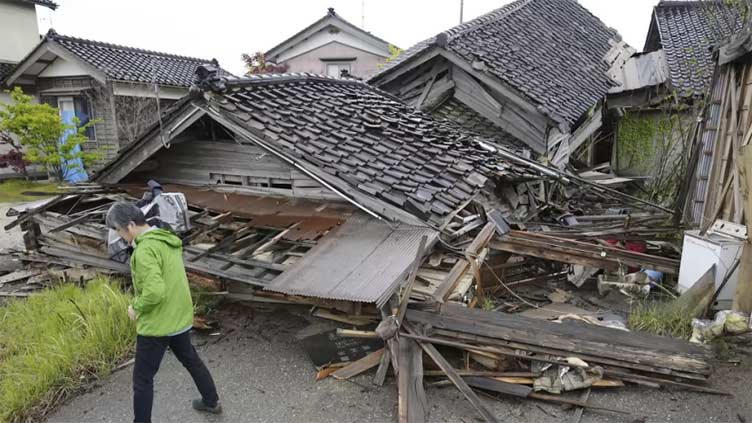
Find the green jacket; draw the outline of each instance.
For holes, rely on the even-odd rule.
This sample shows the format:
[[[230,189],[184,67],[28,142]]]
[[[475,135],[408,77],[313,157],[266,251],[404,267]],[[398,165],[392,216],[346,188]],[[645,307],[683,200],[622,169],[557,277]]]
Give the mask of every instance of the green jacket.
[[[135,249],[130,260],[132,279],[136,295],[131,304],[137,313],[137,334],[144,336],[166,336],[182,330],[193,324],[193,306],[182,257],[182,241],[171,232],[161,229],[153,229],[139,236],[134,240]]]

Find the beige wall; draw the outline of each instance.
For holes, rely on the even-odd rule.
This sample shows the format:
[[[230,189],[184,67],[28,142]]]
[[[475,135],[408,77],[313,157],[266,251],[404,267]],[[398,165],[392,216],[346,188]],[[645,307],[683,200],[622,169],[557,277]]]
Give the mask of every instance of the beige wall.
[[[289,64],[289,72],[309,72],[319,74],[326,74],[326,67],[327,63],[339,63],[337,62],[325,62],[321,59],[354,58],[357,59],[351,62],[351,74],[355,76],[365,78],[375,73],[378,69],[378,64],[384,62],[385,58],[374,54],[357,49],[341,44],[335,42],[320,47],[286,61],[282,63]]]
[[[20,2],[6,2],[0,0],[0,61],[11,62],[17,62],[24,58],[40,41],[35,6],[33,5]]]

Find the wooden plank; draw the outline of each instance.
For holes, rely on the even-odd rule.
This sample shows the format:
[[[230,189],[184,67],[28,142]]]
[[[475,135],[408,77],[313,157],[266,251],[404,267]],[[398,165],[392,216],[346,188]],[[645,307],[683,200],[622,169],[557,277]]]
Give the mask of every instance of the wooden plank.
[[[339,337],[365,338],[373,339],[380,338],[376,332],[372,331],[368,331],[356,330],[337,328],[336,332]]]
[[[441,303],[445,302],[447,298],[453,291],[461,279],[467,272],[469,268],[469,262],[464,259],[459,259],[455,264],[444,280],[432,295],[433,300]]]
[[[396,321],[398,325],[401,324],[407,309],[407,307],[416,277],[426,251],[427,240],[427,236],[423,235],[420,240],[416,256],[413,262],[405,284],[405,289],[400,300],[399,308],[396,317]]]
[[[34,271],[20,270],[22,271],[17,271],[0,277],[0,287],[5,284],[17,281],[31,277],[39,274],[42,272]]]
[[[496,392],[521,398],[532,398],[555,403],[572,405],[590,408],[596,410],[608,411],[623,414],[630,414],[629,412],[621,410],[593,405],[583,401],[566,399],[558,396],[543,394],[534,392],[532,388],[524,386],[512,384],[494,379],[477,377],[466,377],[465,379],[468,385],[481,389]]]
[[[348,379],[358,375],[378,365],[381,361],[381,357],[384,353],[384,348],[381,348],[354,362],[349,365],[335,371],[332,375],[335,378],[341,380]]]
[[[439,64],[436,64],[428,75],[430,78],[423,89],[421,95],[416,102],[414,106],[415,108],[420,109],[429,93],[440,71],[446,69],[446,66],[439,66]]]
[[[675,305],[685,312],[689,316],[694,318],[701,317],[709,307],[712,298],[715,291],[715,276],[716,266],[712,265],[689,289],[681,294],[679,298],[675,301]]]
[[[419,347],[416,341],[408,338],[401,338],[398,343],[400,369],[398,379],[398,415],[400,423],[414,423],[427,422],[428,414],[428,407],[427,400],[423,385],[423,372],[422,351]]]
[[[498,421],[494,415],[490,412],[475,393],[462,378],[456,373],[454,369],[438,351],[432,344],[420,341],[418,343],[431,359],[445,372],[447,376],[457,388],[473,406],[486,422],[492,423]],[[406,326],[409,332],[415,335],[415,331],[410,326]]]
[[[708,348],[679,340],[641,333],[621,331],[603,327],[572,322],[556,323],[510,314],[469,309],[448,303],[441,306],[441,314],[408,309],[407,321],[430,325],[438,331],[444,330],[457,334],[467,334],[500,341],[503,345],[543,353],[552,353],[563,356],[578,356],[587,362],[592,361],[658,373],[672,374],[672,370],[682,373],[688,372],[707,375],[710,370],[708,361],[711,355]]]

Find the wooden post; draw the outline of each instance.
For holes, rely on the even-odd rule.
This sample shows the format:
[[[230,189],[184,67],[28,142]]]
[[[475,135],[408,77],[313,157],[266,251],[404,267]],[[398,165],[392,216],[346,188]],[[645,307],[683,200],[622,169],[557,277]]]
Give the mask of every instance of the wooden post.
[[[736,291],[733,303],[733,310],[742,311],[748,313],[752,312],[752,247],[749,239],[744,243]],[[749,190],[752,189],[752,145],[745,145],[740,148],[737,153],[737,162],[740,178],[740,195],[742,200],[744,212],[744,220],[746,223],[748,234],[752,233],[752,197]]]
[[[399,344],[399,350],[400,370],[398,378],[398,411],[400,423],[414,423],[427,422],[428,412],[427,400],[423,385],[423,374],[422,351],[415,340],[407,338],[400,338],[398,342]]]

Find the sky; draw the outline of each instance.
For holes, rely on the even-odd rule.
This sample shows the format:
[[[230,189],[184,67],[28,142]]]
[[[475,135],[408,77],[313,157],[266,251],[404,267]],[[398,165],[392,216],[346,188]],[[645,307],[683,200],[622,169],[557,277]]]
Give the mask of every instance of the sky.
[[[51,27],[61,34],[169,53],[209,59],[216,58],[222,67],[236,74],[242,74],[243,66],[240,54],[267,50],[288,38],[325,15],[328,7],[334,7],[337,14],[350,22],[399,47],[406,48],[421,40],[428,38],[459,23],[460,0],[216,0],[207,1],[189,0],[54,0],[60,5],[55,12],[37,6],[40,32],[45,33]],[[639,51],[643,48],[653,6],[659,0],[578,0],[607,25],[618,31],[626,42]],[[464,0],[464,17],[466,21],[508,3],[512,0]]]

